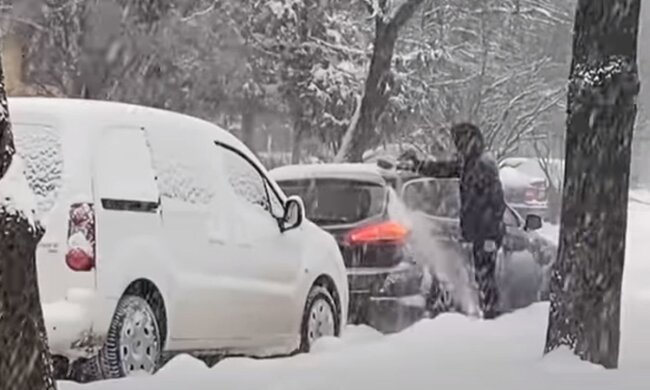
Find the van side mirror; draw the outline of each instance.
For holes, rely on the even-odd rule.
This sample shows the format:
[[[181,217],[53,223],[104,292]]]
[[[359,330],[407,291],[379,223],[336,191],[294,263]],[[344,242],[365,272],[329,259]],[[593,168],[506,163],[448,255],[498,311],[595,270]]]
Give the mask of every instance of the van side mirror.
[[[540,216],[532,214],[528,214],[526,218],[524,229],[527,231],[534,231],[538,230],[542,228],[542,219]]]
[[[304,204],[301,198],[297,196],[290,196],[287,200],[285,204],[284,214],[283,218],[281,222],[281,230],[284,232],[300,227],[304,219],[305,211]]]

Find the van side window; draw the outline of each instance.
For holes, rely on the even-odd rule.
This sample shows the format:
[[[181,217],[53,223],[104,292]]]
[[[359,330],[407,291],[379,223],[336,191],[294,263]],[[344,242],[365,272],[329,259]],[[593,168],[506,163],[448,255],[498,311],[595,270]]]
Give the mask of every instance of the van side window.
[[[62,152],[61,134],[55,128],[43,125],[14,122],[12,127],[17,154],[23,160],[25,175],[29,185],[34,193],[37,204],[36,216],[42,218],[52,209],[56,202],[63,183],[64,160]]]
[[[167,198],[195,205],[206,205],[214,199],[218,183],[215,179],[219,174],[220,170],[218,161],[213,158],[214,151],[213,144],[209,142],[207,137],[202,137],[202,133],[198,130],[188,136],[184,136],[182,131],[176,128],[159,127],[147,130],[147,138],[151,151],[153,166],[157,175],[157,182],[161,197]]]
[[[254,166],[245,158],[232,150],[222,147],[223,162],[228,181],[233,189],[236,195],[250,203],[257,205],[270,212],[271,208],[266,188],[265,180]]]

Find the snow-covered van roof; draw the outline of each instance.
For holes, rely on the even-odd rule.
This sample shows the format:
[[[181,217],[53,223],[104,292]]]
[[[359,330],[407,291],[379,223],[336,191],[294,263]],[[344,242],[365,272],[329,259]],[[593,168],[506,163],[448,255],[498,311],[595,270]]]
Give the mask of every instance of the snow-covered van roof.
[[[170,111],[125,103],[94,100],[59,98],[29,97],[10,97],[8,100],[11,119],[17,122],[33,122],[45,117],[64,124],[85,122],[97,124],[97,130],[108,126],[131,125],[135,122],[140,122],[144,125],[163,124],[170,125],[181,121],[187,128],[182,131],[189,131],[201,129],[211,131],[215,140],[226,144],[239,147],[244,145],[236,137],[212,123],[190,116]],[[88,133],[92,128],[85,128]]]
[[[277,168],[270,171],[270,176],[277,181],[309,180],[316,179],[333,179],[348,180],[365,181],[383,185],[385,182],[380,168],[374,164],[354,163],[340,163],[338,164],[314,164],[290,165]]]
[[[26,173],[35,193],[41,211],[46,212],[61,200],[78,202],[92,199],[93,189],[92,185],[93,165],[98,152],[102,150],[106,129],[141,128],[147,132],[149,142],[155,142],[159,151],[155,160],[165,161],[165,169],[185,169],[187,161],[179,163],[166,155],[202,156],[217,149],[214,141],[233,148],[246,155],[264,172],[264,168],[249,149],[234,136],[216,125],[197,118],[169,111],[130,104],[103,101],[57,98],[16,97],[8,99],[10,113],[18,155],[25,161]],[[124,144],[123,157],[131,161],[135,143]],[[211,173],[206,170],[195,174],[205,178]],[[121,149],[113,143],[112,148]],[[194,169],[199,165],[193,164]],[[192,161],[202,159],[198,157]]]

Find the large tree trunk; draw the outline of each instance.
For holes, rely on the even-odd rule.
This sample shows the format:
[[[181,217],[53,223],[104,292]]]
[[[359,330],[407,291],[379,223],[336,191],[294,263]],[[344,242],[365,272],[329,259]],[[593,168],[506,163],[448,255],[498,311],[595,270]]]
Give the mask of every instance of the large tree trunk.
[[[256,153],[255,142],[256,110],[254,105],[248,102],[242,107],[241,122],[241,126],[242,140],[246,146],[248,146],[251,150]]]
[[[53,379],[51,359],[48,349],[42,310],[40,303],[35,261],[36,246],[43,232],[41,228],[32,222],[33,211],[23,210],[14,207],[20,192],[12,191],[15,181],[24,173],[16,171],[19,166],[13,164],[15,150],[10,126],[6,96],[1,65],[0,66],[0,232],[1,236],[0,241],[0,390],[51,390],[57,388]]]
[[[579,0],[575,20],[573,54],[569,88],[566,148],[566,162],[558,260],[554,267],[551,285],[551,305],[545,353],[562,346],[570,347],[581,359],[615,369],[618,363],[620,332],[620,302],[625,250],[631,147],[636,110],[636,99],[639,89],[636,58],[640,0]]]
[[[409,20],[423,0],[407,0],[402,3],[391,18],[383,13],[375,17],[375,34],[373,46],[373,52],[359,112],[358,121],[352,126],[344,137],[349,142],[343,142],[336,156],[336,161],[361,162],[364,152],[379,142],[376,130],[377,125],[389,101],[393,84],[393,77],[391,69],[393,55],[400,28]]]
[[[343,159],[350,162],[361,162],[363,153],[376,137],[375,130],[380,117],[389,101],[392,82],[391,64],[395,45],[398,35],[398,30],[394,27],[380,21],[376,22],[376,30],[373,53],[360,110],[359,120],[356,125],[355,134],[352,138],[348,149],[345,153]]]
[[[303,155],[302,150],[303,140],[309,129],[309,123],[303,118],[301,112],[296,112],[294,115],[294,119],[292,137],[292,143],[291,164],[299,164],[302,160]]]

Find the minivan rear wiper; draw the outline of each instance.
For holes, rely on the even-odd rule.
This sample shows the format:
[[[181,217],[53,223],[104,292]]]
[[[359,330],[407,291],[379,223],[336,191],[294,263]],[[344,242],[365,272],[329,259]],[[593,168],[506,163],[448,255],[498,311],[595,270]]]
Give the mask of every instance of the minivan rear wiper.
[[[344,218],[337,218],[317,217],[313,217],[315,218],[310,218],[311,221],[317,224],[342,224],[347,223],[350,221],[348,219]]]

